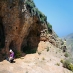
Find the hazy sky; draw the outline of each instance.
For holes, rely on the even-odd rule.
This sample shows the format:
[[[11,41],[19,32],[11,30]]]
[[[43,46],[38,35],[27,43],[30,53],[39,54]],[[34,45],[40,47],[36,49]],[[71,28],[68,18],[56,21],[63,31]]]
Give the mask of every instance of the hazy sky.
[[[53,26],[53,30],[57,33],[57,35],[61,37],[67,35],[71,33],[73,33],[73,0],[33,0],[37,8],[47,16],[47,21]]]

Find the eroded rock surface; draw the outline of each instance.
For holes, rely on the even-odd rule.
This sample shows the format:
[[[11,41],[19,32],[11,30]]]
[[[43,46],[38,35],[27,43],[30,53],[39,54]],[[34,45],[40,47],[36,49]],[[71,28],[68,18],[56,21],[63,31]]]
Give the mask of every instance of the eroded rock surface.
[[[61,43],[60,41],[59,43],[60,39],[57,44],[56,40],[57,42],[57,36],[52,29],[52,27],[47,21],[47,17],[41,12],[36,7],[33,1],[34,0],[0,0],[0,56],[2,59],[4,55],[4,58],[8,53],[9,55],[9,49],[12,49],[14,51],[23,52],[23,51],[25,52],[26,50],[33,49],[37,50],[38,45],[40,41],[48,41],[54,45],[55,46],[59,48],[60,48]],[[44,31],[44,35],[42,36],[41,37],[42,31]]]
[[[25,47],[28,46],[32,48],[38,47],[37,46],[38,44],[40,40],[39,41],[40,37],[40,31],[47,27],[46,23],[45,22],[43,26],[43,24],[39,18],[40,15],[35,14],[30,12],[32,8],[36,7],[35,6],[34,4],[33,7],[32,6],[31,8],[29,3],[33,3],[33,1],[31,0],[25,0],[27,1],[23,0],[0,0],[0,29],[1,27],[0,32],[0,41],[1,51],[0,51],[2,54],[0,55],[4,55],[7,54],[10,48],[14,50],[14,51],[18,50],[20,52],[24,49],[20,49]],[[44,21],[46,21],[45,19]]]

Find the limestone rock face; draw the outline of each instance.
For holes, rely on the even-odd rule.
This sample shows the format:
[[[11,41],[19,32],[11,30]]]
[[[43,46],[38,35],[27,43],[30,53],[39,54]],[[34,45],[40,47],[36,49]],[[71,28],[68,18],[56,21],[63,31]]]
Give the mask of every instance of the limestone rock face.
[[[47,29],[43,29],[45,30],[41,31],[41,34],[40,41],[45,41],[43,42],[48,41],[49,42],[56,47],[61,49],[64,50],[63,47],[64,49],[64,41],[60,38],[58,37],[56,33],[52,30],[52,31],[51,35],[50,33],[47,33]]]
[[[6,56],[6,54],[9,54],[9,49],[13,49],[11,50],[21,52],[31,49],[37,49],[38,45],[39,42],[42,41],[47,41],[49,42],[55,46],[60,48],[60,47],[59,43],[62,44],[60,43],[62,42],[57,43],[57,37],[53,30],[52,31],[52,26],[48,24],[50,23],[47,22],[47,17],[41,12],[37,9],[33,1],[34,0],[0,0],[0,59]],[[47,32],[49,31],[50,33]]]
[[[21,52],[23,50],[20,48],[24,48],[25,46],[36,47],[37,47],[40,40],[39,41],[40,37],[40,31],[47,27],[45,23],[45,27],[44,28],[41,22],[40,24],[40,21],[37,15],[35,15],[31,16],[31,14],[29,10],[30,9],[28,5],[28,8],[25,3],[27,0],[25,2],[25,0],[0,0],[0,46],[1,50],[0,48],[1,55],[5,55],[6,52],[6,55],[9,51],[9,49],[17,50]],[[28,0],[28,1],[32,1],[30,0]]]

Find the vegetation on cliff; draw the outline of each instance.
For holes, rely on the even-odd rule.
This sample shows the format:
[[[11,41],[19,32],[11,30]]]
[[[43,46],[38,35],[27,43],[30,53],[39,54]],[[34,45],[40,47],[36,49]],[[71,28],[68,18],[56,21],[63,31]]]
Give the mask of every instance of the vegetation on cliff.
[[[38,16],[39,19],[41,23],[47,24],[48,29],[52,30],[52,25],[50,25],[47,21],[47,16],[45,16],[42,12],[38,10],[38,7],[37,9],[33,1],[34,0],[26,0],[26,2],[25,3],[27,8],[31,14],[31,16],[35,16],[34,15]]]
[[[64,67],[72,71],[73,71],[73,63],[69,60],[62,61],[61,59],[62,64],[63,62],[63,67]]]

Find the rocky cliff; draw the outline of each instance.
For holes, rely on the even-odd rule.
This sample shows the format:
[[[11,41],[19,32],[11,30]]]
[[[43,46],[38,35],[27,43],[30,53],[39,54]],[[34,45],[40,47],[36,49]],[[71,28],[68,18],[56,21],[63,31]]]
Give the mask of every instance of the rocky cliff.
[[[9,49],[11,49],[15,51],[21,52],[26,50],[28,49],[29,51],[29,47],[31,49],[37,48],[38,47],[38,43],[41,41],[42,41],[40,37],[41,37],[42,31],[44,31],[46,29],[48,29],[44,32],[46,32],[47,38],[45,41],[48,41],[57,47],[61,47],[58,45],[60,40],[58,42],[57,38],[58,39],[56,35],[52,29],[52,27],[47,21],[47,17],[41,12],[36,7],[33,1],[34,0],[0,0],[0,56],[2,59],[2,56],[6,56],[7,53],[8,55]],[[60,46],[61,44],[63,42],[60,42]]]

